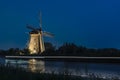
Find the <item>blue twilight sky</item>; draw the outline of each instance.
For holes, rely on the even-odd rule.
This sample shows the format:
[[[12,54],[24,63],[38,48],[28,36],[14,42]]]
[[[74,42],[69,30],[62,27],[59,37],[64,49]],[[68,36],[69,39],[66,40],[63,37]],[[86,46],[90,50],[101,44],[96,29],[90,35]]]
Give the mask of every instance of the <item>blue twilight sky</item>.
[[[52,38],[45,38],[45,41],[49,41],[53,43],[54,45],[58,46],[66,42],[72,42],[78,45],[81,45],[92,48],[120,48],[120,0],[0,0],[0,49],[7,49],[13,47],[24,48],[29,38],[29,35],[25,33],[30,31],[26,28],[26,24],[28,24],[32,25],[36,27],[39,26],[38,15],[39,11],[42,11],[42,20],[43,28],[44,30],[55,34],[55,37],[51,39]]]

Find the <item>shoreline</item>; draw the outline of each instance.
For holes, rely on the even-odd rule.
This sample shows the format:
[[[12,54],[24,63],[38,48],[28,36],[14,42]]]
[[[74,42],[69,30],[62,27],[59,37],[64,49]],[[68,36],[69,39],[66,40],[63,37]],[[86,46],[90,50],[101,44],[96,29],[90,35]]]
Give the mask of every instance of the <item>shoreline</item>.
[[[102,63],[120,63],[120,57],[85,57],[71,56],[5,56],[5,59],[36,59],[40,60],[38,59],[43,60],[56,61],[71,61],[84,62],[89,62]]]

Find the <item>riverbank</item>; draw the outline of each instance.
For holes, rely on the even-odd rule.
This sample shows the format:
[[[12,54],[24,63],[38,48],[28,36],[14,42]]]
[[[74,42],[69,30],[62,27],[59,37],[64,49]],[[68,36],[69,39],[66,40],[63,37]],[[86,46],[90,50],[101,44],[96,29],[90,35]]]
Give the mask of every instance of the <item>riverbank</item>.
[[[50,60],[58,61],[56,60],[63,61],[73,61],[86,62],[90,62],[103,63],[120,63],[120,57],[86,57],[72,56],[5,56],[6,59],[36,59],[47,60],[51,61]]]

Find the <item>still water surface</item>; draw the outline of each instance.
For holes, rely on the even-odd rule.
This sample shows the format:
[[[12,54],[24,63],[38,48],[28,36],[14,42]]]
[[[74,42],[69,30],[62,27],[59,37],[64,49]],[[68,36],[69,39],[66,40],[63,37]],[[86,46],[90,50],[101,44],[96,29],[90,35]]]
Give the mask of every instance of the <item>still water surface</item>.
[[[84,75],[92,74],[92,73],[101,77],[119,77],[120,79],[120,64],[116,64],[104,63],[92,63],[76,62],[72,62],[56,61],[46,61],[34,59],[24,60],[16,60],[6,59],[5,62],[6,65],[10,64],[10,65],[18,67],[18,66],[27,69],[25,70],[29,70],[33,72],[48,73],[52,72],[57,73],[59,73],[66,72],[70,74],[79,76]]]

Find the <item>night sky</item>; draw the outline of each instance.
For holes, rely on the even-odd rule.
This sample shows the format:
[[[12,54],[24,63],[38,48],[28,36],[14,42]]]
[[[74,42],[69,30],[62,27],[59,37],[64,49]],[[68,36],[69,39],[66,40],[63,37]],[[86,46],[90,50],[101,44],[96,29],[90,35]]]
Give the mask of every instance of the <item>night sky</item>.
[[[16,48],[16,47],[20,48],[24,48],[26,45],[27,41],[29,38],[29,34],[27,34],[30,30],[26,28],[26,24],[28,24],[32,25],[36,27],[39,27],[39,11],[43,12],[42,13],[42,18],[43,30],[53,33],[56,37],[52,38],[45,37],[45,41],[47,41],[52,42],[55,46],[59,46],[66,42],[69,42],[74,43],[78,45],[82,45],[91,48],[116,48],[120,49],[120,0],[0,0],[0,49]]]

